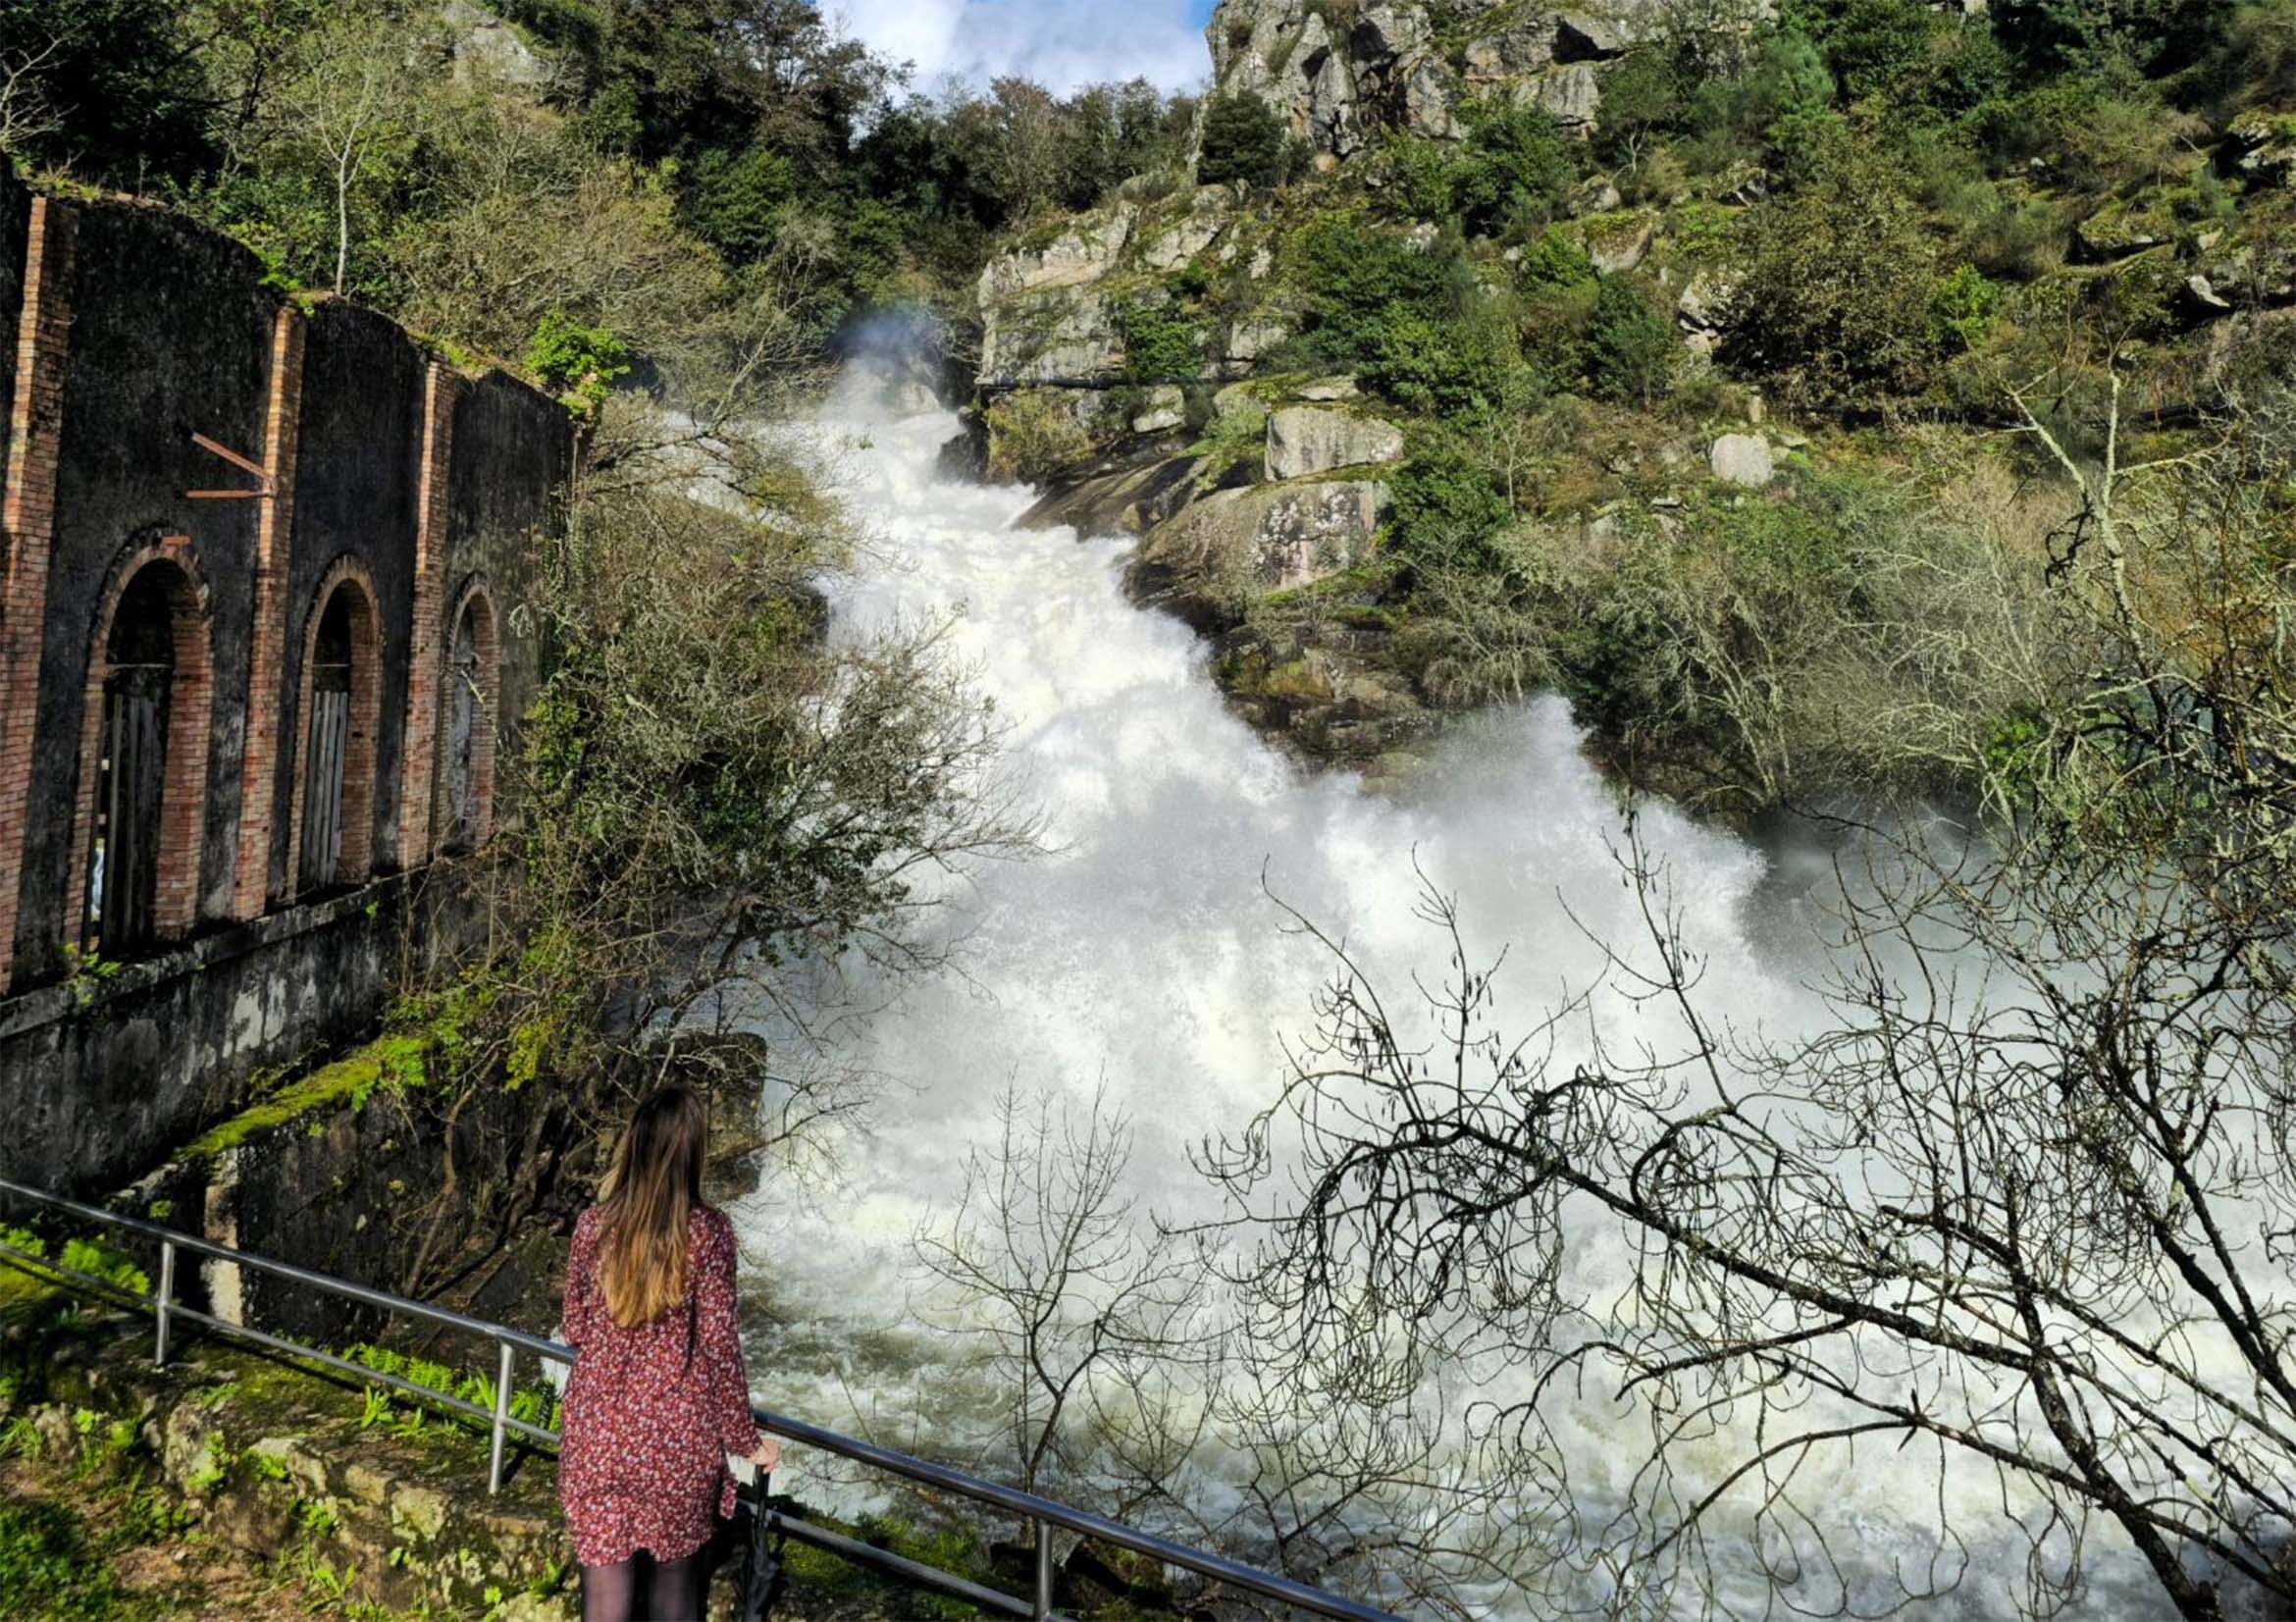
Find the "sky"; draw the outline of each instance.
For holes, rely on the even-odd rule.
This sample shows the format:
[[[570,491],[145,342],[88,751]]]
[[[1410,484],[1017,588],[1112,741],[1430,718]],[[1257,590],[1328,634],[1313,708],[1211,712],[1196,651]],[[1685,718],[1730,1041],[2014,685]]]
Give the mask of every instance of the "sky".
[[[1210,73],[1203,31],[1215,0],[822,0],[822,10],[842,19],[848,30],[887,56],[915,64],[915,85],[927,89],[949,76],[980,82],[1007,74],[1022,75],[1062,93],[1085,83],[1144,77],[1171,90],[1196,87]]]

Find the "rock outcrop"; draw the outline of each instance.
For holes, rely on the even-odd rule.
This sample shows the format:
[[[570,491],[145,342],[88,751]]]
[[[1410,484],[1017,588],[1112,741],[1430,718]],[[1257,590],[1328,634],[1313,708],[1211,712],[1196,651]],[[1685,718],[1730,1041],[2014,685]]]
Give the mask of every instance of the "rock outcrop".
[[[1583,0],[1564,6],[1534,0],[1223,0],[1208,27],[1217,93],[1256,95],[1328,166],[1359,152],[1374,130],[1392,129],[1429,138],[1451,139],[1463,133],[1459,108],[1470,99],[1500,96],[1541,106],[1571,131],[1590,133],[1600,112],[1600,66],[1657,35],[1674,10],[1669,0]]]
[[[1389,464],[1403,459],[1404,436],[1394,424],[1342,411],[1308,407],[1292,407],[1276,411],[1269,417],[1265,469],[1270,481],[1302,479],[1346,468]]]
[[[1214,610],[1238,608],[1258,596],[1309,585],[1354,567],[1368,559],[1387,503],[1387,487],[1372,480],[1267,485],[1216,491],[1148,532],[1135,557],[1133,583],[1151,597],[1175,593]]]

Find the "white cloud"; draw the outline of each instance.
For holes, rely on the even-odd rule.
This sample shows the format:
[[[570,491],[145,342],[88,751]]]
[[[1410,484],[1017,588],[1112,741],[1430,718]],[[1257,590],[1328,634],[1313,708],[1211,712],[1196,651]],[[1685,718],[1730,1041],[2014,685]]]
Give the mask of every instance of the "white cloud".
[[[1019,74],[1062,93],[1085,83],[1144,77],[1169,89],[1194,88],[1209,76],[1209,58],[1203,35],[1204,0],[823,0],[823,6],[849,31],[892,59],[913,63],[917,87],[929,88],[948,76],[982,83],[1001,75]]]

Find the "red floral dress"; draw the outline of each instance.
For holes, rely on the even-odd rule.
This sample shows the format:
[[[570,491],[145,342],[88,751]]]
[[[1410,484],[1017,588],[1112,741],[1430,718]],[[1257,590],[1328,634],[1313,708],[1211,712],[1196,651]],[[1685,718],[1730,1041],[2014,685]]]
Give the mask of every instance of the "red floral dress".
[[[565,1396],[558,1486],[580,1562],[587,1567],[620,1564],[642,1549],[663,1562],[685,1559],[710,1541],[714,1515],[731,1515],[735,1497],[725,1455],[755,1453],[762,1439],[752,1418],[736,1310],[734,1234],[729,1221],[713,1208],[696,1207],[689,1220],[687,1304],[641,1328],[627,1331],[614,1324],[596,1275],[602,1215],[596,1207],[583,1214],[574,1232],[564,1304],[564,1333],[579,1354]]]

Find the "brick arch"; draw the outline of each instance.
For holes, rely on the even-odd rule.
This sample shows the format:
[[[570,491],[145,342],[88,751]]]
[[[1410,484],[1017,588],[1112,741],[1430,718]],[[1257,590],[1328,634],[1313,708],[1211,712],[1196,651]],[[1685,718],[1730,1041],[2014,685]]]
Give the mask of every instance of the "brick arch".
[[[444,655],[437,740],[434,821],[441,855],[463,854],[483,846],[493,833],[500,694],[500,627],[490,590],[480,578],[466,583],[445,621]],[[467,742],[458,723],[457,705],[470,704]]]
[[[291,899],[310,888],[364,883],[373,873],[378,804],[377,746],[381,719],[382,631],[378,593],[366,564],[348,553],[329,566],[310,602],[302,633],[298,703],[292,742],[293,780],[288,826],[287,893]],[[311,808],[312,770],[327,763],[313,759],[313,716],[319,701],[318,670],[321,635],[331,612],[340,606],[347,621],[347,731],[340,754],[339,850],[331,877],[312,884],[305,881],[305,817]]]
[[[171,656],[151,930],[156,941],[181,940],[196,923],[206,811],[214,683],[210,638],[212,600],[189,538],[174,535],[130,546],[109,573],[88,642],[76,817],[63,939],[83,947],[103,948],[96,897],[89,893],[99,829],[99,791],[105,774],[107,689],[113,675],[113,645],[119,610],[130,590],[153,571],[166,596]]]

